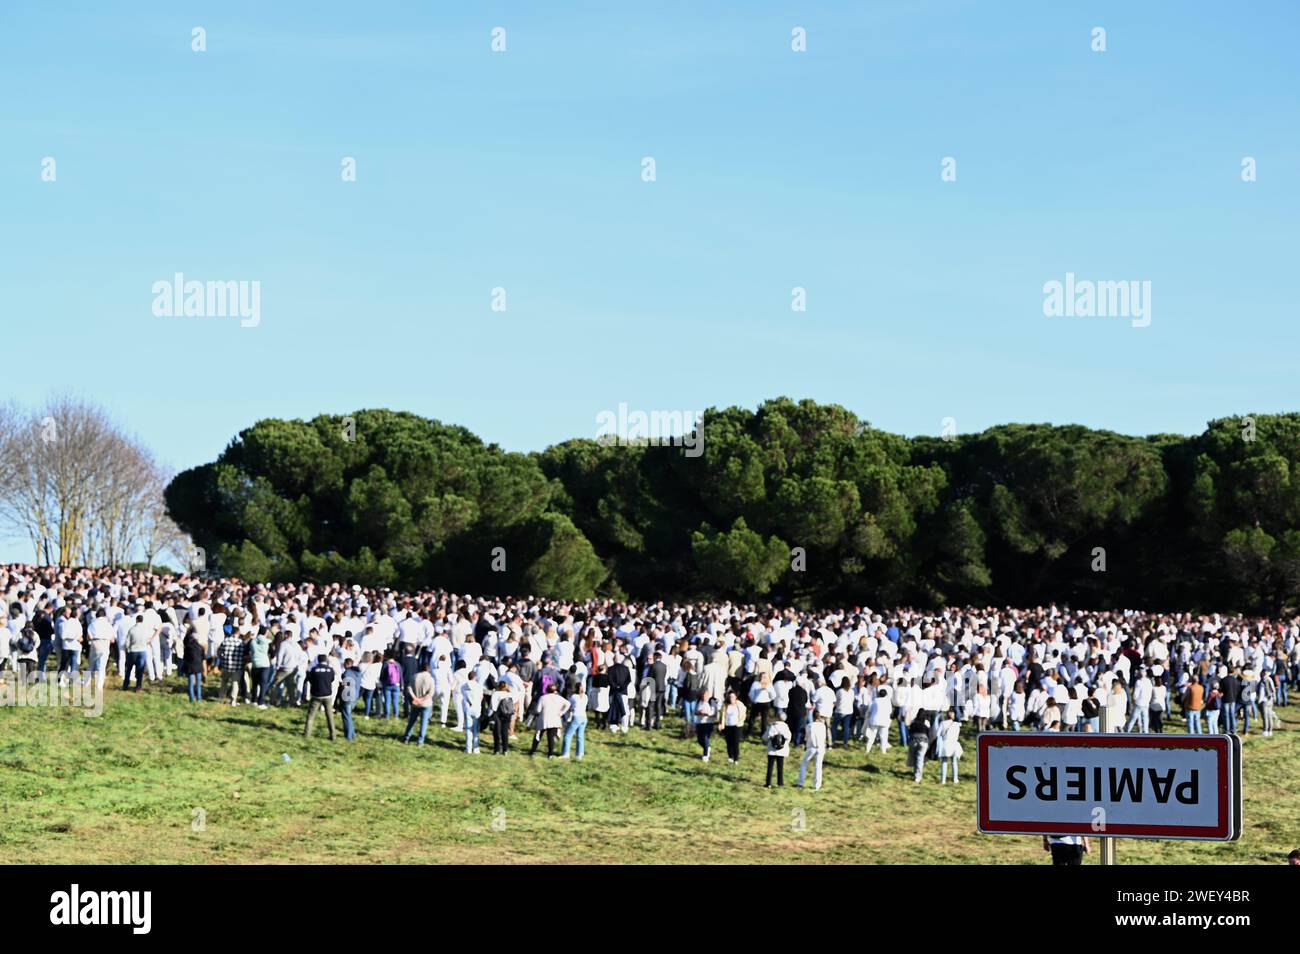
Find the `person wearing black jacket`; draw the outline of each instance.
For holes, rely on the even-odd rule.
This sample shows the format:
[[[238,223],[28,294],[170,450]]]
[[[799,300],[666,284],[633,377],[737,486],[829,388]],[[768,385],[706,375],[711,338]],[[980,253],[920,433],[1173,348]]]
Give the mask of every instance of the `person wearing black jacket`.
[[[32,626],[38,636],[37,659],[37,669],[39,681],[44,681],[48,659],[53,651],[55,632],[54,622],[51,612],[53,606],[52,602],[38,609],[33,619]]]
[[[193,626],[187,626],[183,644],[183,666],[187,679],[187,693],[189,701],[194,702],[202,701],[203,678],[206,673],[206,648],[199,639]]]
[[[310,737],[315,716],[317,711],[323,711],[326,717],[330,741],[336,740],[333,716],[333,687],[335,676],[334,668],[329,665],[326,655],[322,654],[317,657],[317,661],[307,672],[307,682],[310,695],[304,737]]]
[[[402,654],[399,661],[402,673],[402,700],[403,704],[402,713],[403,719],[409,716],[411,688],[417,675],[420,671],[419,658],[410,644],[402,643]]]
[[[930,735],[935,713],[921,708],[908,726],[909,746],[909,763],[914,769],[914,781],[918,784],[921,780],[927,755],[930,745]]]
[[[1235,669],[1220,680],[1219,689],[1222,695],[1221,703],[1222,719],[1222,731],[1226,734],[1234,734],[1236,730],[1236,723],[1237,705],[1241,697],[1241,681]]]
[[[808,693],[799,682],[795,681],[789,689],[786,721],[791,733],[792,744],[800,747],[803,743],[808,700]]]
[[[615,655],[615,663],[608,669],[609,689],[609,714],[608,718],[611,731],[616,731],[620,728],[626,711],[625,702],[625,692],[631,681],[631,674],[624,661],[624,656],[620,653]]]
[[[667,666],[662,660],[661,652],[656,652],[653,657],[653,661],[648,665],[645,677],[653,680],[655,687],[655,697],[652,707],[652,713],[647,712],[647,728],[659,729],[666,710],[667,690]]]

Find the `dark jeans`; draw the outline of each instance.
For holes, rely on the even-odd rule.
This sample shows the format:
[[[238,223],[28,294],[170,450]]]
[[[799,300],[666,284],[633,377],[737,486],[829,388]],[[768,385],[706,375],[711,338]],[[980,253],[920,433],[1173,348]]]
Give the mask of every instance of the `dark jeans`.
[[[852,719],[852,713],[846,714],[836,714],[833,718],[832,732],[831,734],[834,739],[837,734],[842,742],[847,745],[849,741],[850,727]]]
[[[128,688],[133,668],[136,678],[135,691],[140,691],[147,666],[147,653],[143,651],[136,651],[126,653],[126,671],[124,675],[123,690]]]
[[[542,730],[534,736],[530,754],[535,754],[538,749],[542,733],[546,736],[548,758],[554,756],[554,747],[557,740],[558,733],[558,729],[553,727]]]
[[[1083,850],[1082,845],[1051,844],[1050,849],[1053,865],[1060,865],[1075,866],[1082,865]]]
[[[196,673],[191,673],[187,675],[187,694],[189,701],[194,702],[202,701],[202,688],[203,676],[201,672]]]
[[[493,734],[493,753],[505,754],[508,750],[510,717],[498,712],[494,712],[491,717],[491,727]]]
[[[251,701],[256,704],[268,704],[269,687],[273,673],[272,667],[253,667],[252,672],[252,686]]]
[[[755,716],[759,717],[760,725],[760,737],[765,734],[768,726],[770,708],[770,703],[762,702],[755,702],[750,708],[746,726],[747,733],[752,726]]]
[[[288,669],[276,670],[270,689],[267,691],[268,701],[270,696],[275,696],[278,700],[283,697],[286,687],[291,705],[297,703],[296,681],[296,671]]]
[[[626,712],[624,692],[614,690],[611,687],[609,699],[610,703],[608,717],[608,724],[612,726],[620,724]]]
[[[48,660],[53,651],[54,643],[52,640],[43,640],[38,643],[37,652],[37,670],[40,674],[42,681],[45,677]]]
[[[803,713],[788,712],[786,722],[791,734],[791,741],[793,745],[798,746],[803,744],[805,730],[805,726]]]
[[[705,755],[709,754],[711,746],[711,739],[715,726],[713,722],[701,722],[696,724],[697,740]]]
[[[724,726],[723,732],[727,747],[728,757],[734,761],[738,761],[740,754],[740,747],[743,730],[743,726]]]
[[[775,765],[777,780],[777,785],[783,787],[783,774],[784,756],[774,755],[769,754],[767,762],[766,782],[766,786],[770,787],[772,783],[773,769]]]

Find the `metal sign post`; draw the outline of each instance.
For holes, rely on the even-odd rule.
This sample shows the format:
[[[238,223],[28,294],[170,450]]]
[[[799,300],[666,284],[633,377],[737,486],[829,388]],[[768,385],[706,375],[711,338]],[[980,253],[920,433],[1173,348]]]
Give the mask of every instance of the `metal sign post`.
[[[1103,835],[1099,839],[1100,865],[1116,865],[1116,850],[1115,839]],[[1100,708],[1100,733],[1110,733],[1114,730],[1111,724],[1111,707],[1107,704]]]

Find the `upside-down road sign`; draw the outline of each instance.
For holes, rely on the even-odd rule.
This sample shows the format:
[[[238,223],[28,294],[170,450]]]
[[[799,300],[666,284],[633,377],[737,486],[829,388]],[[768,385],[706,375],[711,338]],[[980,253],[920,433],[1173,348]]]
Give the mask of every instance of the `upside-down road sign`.
[[[1240,739],[1234,735],[1199,735],[987,732],[978,736],[978,829],[982,833],[1067,835],[1198,840],[1235,840],[1241,833],[1241,778]]]

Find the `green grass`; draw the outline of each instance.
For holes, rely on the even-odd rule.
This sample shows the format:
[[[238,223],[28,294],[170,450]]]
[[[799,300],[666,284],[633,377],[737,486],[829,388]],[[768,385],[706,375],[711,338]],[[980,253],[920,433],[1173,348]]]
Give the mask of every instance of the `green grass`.
[[[979,835],[975,830],[974,760],[968,743],[961,785],[940,787],[933,762],[922,785],[912,784],[900,746],[864,760],[861,744],[829,753],[822,792],[795,790],[798,754],[787,760],[787,788],[768,792],[762,787],[765,759],[758,743],[746,743],[740,766],[729,766],[719,738],[711,764],[701,763],[696,746],[667,731],[612,736],[591,728],[584,762],[531,759],[520,749],[505,758],[491,757],[488,733],[483,756],[467,757],[452,731],[433,728],[424,749],[397,744],[398,721],[360,720],[357,742],[327,741],[322,720],[312,741],[302,738],[303,710],[189,705],[176,681],[136,695],[109,690],[99,719],[68,709],[0,708],[0,863],[64,863],[481,862],[1046,863],[1038,838]],[[1300,842],[1300,710],[1283,709],[1284,730],[1269,740],[1252,734],[1244,744],[1244,835],[1238,843],[1119,841],[1120,863],[1275,863]]]

